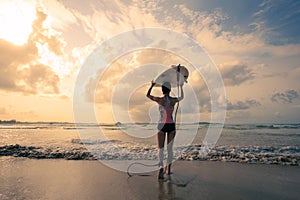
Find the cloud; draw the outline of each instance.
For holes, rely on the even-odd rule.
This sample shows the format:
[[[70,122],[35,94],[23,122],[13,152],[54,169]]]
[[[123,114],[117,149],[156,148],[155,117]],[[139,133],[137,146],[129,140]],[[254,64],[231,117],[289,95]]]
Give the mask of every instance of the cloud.
[[[224,25],[226,21],[230,17],[220,9],[213,9],[209,12],[205,11],[195,11],[189,8],[185,5],[174,5],[173,9],[168,9],[160,15],[163,15],[159,18],[161,23],[165,26],[179,32],[184,33],[193,38],[206,49],[209,53],[217,55],[230,55],[234,54],[239,55],[250,54],[260,54],[262,50],[257,48],[264,46],[264,43],[259,35],[255,33],[246,33],[242,34],[236,31],[225,31]]]
[[[91,101],[95,94],[95,103],[106,103],[110,102],[113,90],[117,85],[123,87],[127,90],[142,86],[138,84],[150,83],[160,72],[164,70],[164,66],[170,66],[171,64],[184,63],[183,59],[169,52],[161,50],[153,49],[146,49],[130,53],[121,57],[115,62],[105,68],[101,68],[93,77],[90,77],[88,82],[85,88],[85,96],[87,101]],[[92,91],[95,87],[96,91]],[[155,64],[157,62],[159,66]]]
[[[242,101],[238,101],[235,103],[233,103],[229,101],[227,103],[227,110],[247,110],[253,107],[256,107],[261,105],[260,102],[257,101],[253,99],[249,99],[251,100]]]
[[[135,61],[137,64],[138,65],[142,65],[146,64],[157,63],[161,65],[167,66],[171,66],[173,64],[181,63],[185,62],[184,60],[177,55],[164,50],[156,49],[144,49],[146,50],[141,50],[135,53]],[[164,43],[164,41],[161,41],[161,43]]]
[[[230,64],[223,64],[219,65],[219,68],[221,72],[223,80],[227,86],[237,86],[249,80],[250,80],[254,79],[255,75],[253,71],[247,65],[237,62],[236,63]]]
[[[283,80],[282,71],[282,65],[279,61],[285,64],[286,67],[294,66],[294,63],[288,64],[284,61],[290,60],[291,56],[295,56],[299,55],[300,49],[299,45],[291,44],[287,45],[275,46],[265,41],[264,33],[260,31],[265,29],[261,16],[268,11],[267,7],[267,3],[261,5],[261,11],[255,14],[243,25],[248,26],[254,20],[250,28],[244,33],[233,27],[241,25],[241,21],[231,21],[232,17],[238,18],[245,13],[240,13],[240,9],[235,9],[237,16],[228,16],[223,9],[215,9],[216,7],[199,11],[187,3],[180,3],[173,1],[164,1],[155,6],[152,2],[144,1],[126,1],[126,3],[117,0],[111,3],[103,2],[93,2],[82,6],[78,4],[76,9],[72,10],[77,19],[77,25],[80,24],[88,35],[96,41],[102,41],[110,38],[114,35],[125,31],[148,26],[157,27],[168,28],[177,32],[186,34],[195,40],[204,47],[218,65],[226,86],[230,86],[227,94],[234,97],[246,95],[246,91],[253,91],[251,98],[259,99],[258,95],[263,95],[263,91],[272,91],[274,87],[278,87],[278,83]],[[97,89],[96,94],[94,90],[86,93],[89,100],[95,94],[96,103],[106,103],[110,101],[113,88],[117,83],[127,72],[121,65],[120,68],[109,72],[109,74]],[[210,96],[204,81],[191,75],[189,81],[199,97],[199,106],[201,110],[210,112],[211,102]],[[153,51],[151,52],[137,53],[135,63],[143,64],[151,62],[162,63],[168,65],[168,57],[158,52]],[[249,99],[235,102],[228,102],[228,109],[234,112],[240,112],[245,113],[255,107],[261,105],[258,101]],[[141,102],[137,101],[132,103],[132,114],[139,119],[143,116],[143,109],[147,110],[146,106]],[[97,84],[95,77],[92,77],[86,89],[91,88]],[[256,69],[257,62],[266,65],[264,68]],[[263,77],[263,74],[270,74],[274,76]],[[194,107],[190,104],[192,112]],[[251,12],[256,12],[256,7]],[[234,28],[228,28],[228,24]],[[273,75],[278,73],[278,77]],[[291,84],[291,80],[287,81]],[[251,81],[251,85],[247,84]],[[297,82],[297,79],[292,80]]]
[[[41,4],[43,5],[41,5],[46,12],[50,21],[51,21],[51,26],[56,29],[63,30],[70,28],[71,28],[71,26],[79,22],[77,20],[76,18],[72,12],[72,9],[70,9],[64,5],[62,1],[42,1]]]
[[[118,109],[118,118],[125,113],[130,115],[131,119],[137,122],[149,121],[149,109],[156,104],[150,101],[146,97],[146,93],[149,87],[151,81],[171,64],[174,64],[186,62],[179,57],[169,52],[155,49],[147,49],[135,52],[134,52],[120,58],[109,66],[107,68],[99,70],[95,75],[89,78],[89,80],[85,86],[85,100],[96,104],[98,108],[105,106],[113,106]],[[193,72],[191,67],[191,76],[189,79],[190,86],[185,86],[185,95],[186,97],[182,105],[185,107],[185,114],[191,114],[195,113],[199,106],[198,104],[188,98],[190,95],[194,95],[193,92],[198,96],[199,96],[201,109],[206,111],[210,109],[210,96],[204,82],[199,73],[195,69]],[[160,87],[155,87],[152,92],[153,95],[158,96],[162,95]],[[177,96],[177,88],[172,88],[172,96]],[[155,62],[161,65],[156,66]],[[195,87],[193,91],[190,87]],[[104,115],[102,111],[100,115]]]
[[[106,103],[110,101],[111,91],[111,86],[110,88],[109,84],[104,84],[98,85],[98,84],[101,80],[102,79],[98,80],[98,79],[101,75],[103,72],[103,70],[98,70],[95,77],[90,77],[86,85],[85,86],[85,100],[88,102],[93,102],[94,97],[95,98],[95,102],[98,103]]]
[[[267,42],[274,45],[281,45],[295,43],[300,44],[300,38],[298,32],[298,25],[300,21],[300,17],[299,12],[300,2],[296,0],[284,1],[275,1],[267,0],[259,5],[260,10],[252,15],[256,18],[256,28],[260,31],[264,33],[264,36]]]
[[[148,89],[149,86],[147,84],[147,87],[142,87],[136,90],[132,95],[129,102],[129,114],[134,122],[142,122],[149,121],[149,116],[148,114],[151,107],[151,106],[156,105],[147,98],[146,97],[146,93]]]
[[[36,13],[37,17],[32,26],[33,30],[29,38],[28,43],[32,43],[32,45],[36,45],[36,43],[40,43],[42,45],[46,45],[50,51],[51,51],[58,55],[62,55],[64,46],[63,42],[58,36],[55,32],[54,34],[52,29],[50,32],[49,28],[45,28],[44,23],[46,20],[48,16],[44,13],[44,11],[37,9]]]
[[[72,9],[72,13],[76,18],[79,24],[81,24],[85,32],[86,33],[97,42],[105,40],[110,38],[114,35],[118,34],[125,31],[129,31],[133,29],[147,26],[150,27],[162,27],[157,21],[152,13],[149,12],[148,7],[149,3],[138,1],[128,2],[130,1],[113,0],[115,1],[103,1],[93,2],[84,7]],[[75,4],[71,7],[76,7]]]
[[[19,81],[18,85],[21,90],[27,92],[31,93],[35,93],[38,91],[42,93],[48,94],[55,93],[59,93],[59,88],[57,84],[59,81],[59,77],[55,74],[53,72],[49,67],[42,64],[38,64],[36,65],[31,65],[30,68],[24,69],[20,72],[20,76],[22,77],[21,81]]]
[[[292,89],[288,90],[287,89],[284,93],[278,92],[272,95],[271,100],[273,102],[277,102],[286,104],[289,103],[293,103],[294,100],[299,99],[299,93],[296,91]]]
[[[46,94],[55,94],[59,93],[59,77],[52,71],[50,67],[39,62],[39,46],[46,46],[48,49],[56,54],[61,55],[63,45],[57,36],[50,34],[48,30],[42,26],[47,16],[43,11],[37,9],[37,17],[32,26],[33,30],[29,37],[28,42],[21,46],[17,46],[0,38],[0,52],[1,50],[0,59],[0,89],[9,92],[21,92],[27,94],[45,93]]]
[[[227,28],[228,24],[232,23],[231,18],[237,16],[230,16],[217,6],[209,12],[205,11],[204,7],[202,11],[196,11],[184,4],[179,5],[175,5],[171,8],[166,9],[157,16],[158,14],[152,13],[158,17],[156,18],[163,26],[179,32],[184,33],[196,40],[200,44],[215,58],[221,57],[223,58],[227,56],[227,59],[245,58],[249,60],[249,57],[260,58],[264,58],[267,56],[277,56],[284,57],[289,55],[298,56],[300,51],[299,45],[294,43],[292,38],[296,37],[300,38],[298,32],[294,30],[297,26],[299,15],[291,18],[287,9],[279,15],[284,19],[284,15],[289,16],[281,23],[290,22],[295,25],[290,25],[284,30],[280,30],[280,24],[273,24],[272,27],[278,27],[272,31],[273,36],[272,38],[273,42],[270,42],[269,38],[265,36],[270,34],[268,27],[264,26],[264,22],[263,19],[253,19],[253,23],[249,22],[246,23],[252,26],[261,26],[261,28],[257,28],[253,30],[245,32],[238,31],[235,27],[240,25],[244,26],[243,21],[241,20],[236,22],[232,28]],[[274,45],[274,41],[276,40],[276,33],[278,32],[282,33],[282,31],[291,32],[294,36],[289,37],[288,42],[281,42],[283,45]],[[272,16],[268,16],[268,20],[272,22],[273,20]],[[278,9],[281,5],[287,3],[279,3]],[[293,11],[297,10],[298,7],[294,7]],[[280,37],[284,40],[284,35]],[[274,4],[277,4],[273,1]]]
[[[163,69],[158,70],[153,66],[155,62],[167,66],[171,64],[181,63],[188,67],[188,65],[184,64],[185,61],[175,55],[165,51],[153,49],[146,49],[127,55],[103,70],[99,70],[95,77],[90,77],[90,78],[85,88],[85,99],[90,102],[94,99],[96,104],[100,105],[105,105],[111,103],[113,97],[114,105],[125,112],[129,112],[132,118],[138,121],[147,120],[148,119],[146,114],[152,104],[149,101],[145,96],[148,88],[143,85],[145,84],[149,84],[152,79],[160,73],[161,73]],[[197,70],[193,70],[190,66],[190,76],[188,80],[189,87],[185,87],[185,99],[183,103],[185,108],[185,114],[195,114],[196,110],[199,109],[203,112],[211,112],[211,97],[205,82]],[[152,94],[156,96],[161,96],[161,89],[155,87]],[[174,92],[173,96],[177,96],[177,90],[175,87],[172,91]],[[197,102],[188,96],[193,97],[195,95]],[[126,98],[129,94],[130,96],[129,103],[127,98]],[[116,92],[114,98],[112,92]],[[127,104],[130,105],[128,110]],[[117,93],[116,88],[118,88]]]
[[[86,86],[85,87],[85,99],[91,103],[94,97],[95,103],[110,103],[111,101],[113,91],[116,86],[123,76],[127,73],[132,69],[129,65],[126,65],[122,64],[122,61],[118,61],[113,63],[109,66],[107,68],[103,68],[99,69],[95,75],[95,76],[89,78],[89,80]]]

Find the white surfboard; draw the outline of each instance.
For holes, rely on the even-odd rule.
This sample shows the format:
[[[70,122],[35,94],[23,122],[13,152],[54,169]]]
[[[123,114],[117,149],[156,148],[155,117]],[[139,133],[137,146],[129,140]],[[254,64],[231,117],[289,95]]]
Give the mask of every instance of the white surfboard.
[[[160,74],[153,80],[155,84],[155,86],[160,86],[165,82],[170,82],[172,88],[176,87],[179,85],[177,84],[182,85],[185,83],[187,83],[187,78],[188,80],[189,73],[186,67],[184,66],[180,66],[172,65],[171,68],[168,69],[164,71]]]

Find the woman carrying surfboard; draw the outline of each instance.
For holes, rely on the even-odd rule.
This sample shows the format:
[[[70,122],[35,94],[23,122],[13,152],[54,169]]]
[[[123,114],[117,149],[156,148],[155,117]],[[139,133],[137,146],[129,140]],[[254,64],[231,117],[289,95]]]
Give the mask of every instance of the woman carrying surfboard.
[[[165,138],[167,134],[167,153],[168,151],[167,164],[165,169],[165,173],[168,175],[171,174],[171,166],[173,158],[173,144],[176,132],[175,122],[172,115],[176,103],[180,102],[184,98],[183,87],[182,89],[183,84],[180,85],[180,91],[181,96],[177,98],[175,97],[171,97],[170,94],[171,90],[171,86],[170,82],[164,82],[161,87],[162,89],[163,97],[156,97],[151,94],[152,89],[155,85],[155,82],[152,81],[147,93],[147,97],[153,101],[157,102],[159,105],[160,119],[157,126],[158,130],[157,137],[158,149],[159,171],[158,175],[158,179],[164,179],[164,168],[163,169],[164,151]]]

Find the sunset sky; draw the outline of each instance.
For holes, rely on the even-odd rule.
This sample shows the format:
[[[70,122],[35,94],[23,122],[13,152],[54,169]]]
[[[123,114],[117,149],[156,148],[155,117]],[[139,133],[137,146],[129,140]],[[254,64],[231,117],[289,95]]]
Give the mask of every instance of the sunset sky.
[[[19,121],[62,121],[73,122],[73,93],[77,75],[87,57],[103,42],[119,34],[136,29],[152,27],[172,30],[190,37],[204,48],[221,73],[226,92],[227,112],[226,123],[260,123],[264,122],[281,123],[300,123],[300,117],[300,7],[300,0],[218,0],[214,1],[204,0],[114,0],[109,1],[97,0],[83,1],[79,0],[41,1],[27,0],[0,0],[0,119],[4,120],[15,119]],[[166,66],[177,63],[171,62],[186,62],[177,55],[172,55],[156,50],[140,50],[124,56],[113,62],[106,73],[111,75],[103,76],[109,84],[95,83],[90,78],[89,83],[97,86],[97,91],[89,91],[89,85],[84,86],[86,90],[85,101],[90,101],[89,95],[95,95],[95,111],[101,122],[114,122],[109,105],[111,101],[110,94],[118,80],[124,77],[126,66],[137,66],[149,63],[159,63]],[[133,94],[130,104],[132,119],[140,122],[149,120],[148,114],[143,115],[153,105],[145,96],[149,84],[143,84]],[[210,99],[202,79],[191,74],[189,83],[200,95],[199,109],[203,116],[200,121],[209,121],[210,110],[209,106]],[[151,79],[144,81],[150,83]]]

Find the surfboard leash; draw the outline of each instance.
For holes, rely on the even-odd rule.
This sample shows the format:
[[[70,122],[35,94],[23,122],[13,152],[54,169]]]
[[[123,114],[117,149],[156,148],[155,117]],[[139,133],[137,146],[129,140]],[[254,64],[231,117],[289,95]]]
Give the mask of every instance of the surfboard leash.
[[[160,165],[158,163],[156,164],[146,164],[139,162],[135,162],[133,163],[132,163],[128,166],[127,171],[128,176],[131,177],[135,175],[131,173],[130,174],[129,169],[134,165],[141,165],[147,167],[154,167]],[[136,174],[139,176],[149,176],[151,175],[141,174]]]

